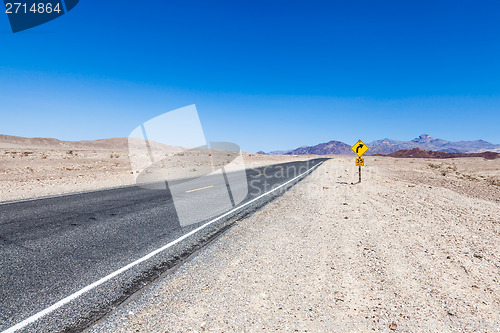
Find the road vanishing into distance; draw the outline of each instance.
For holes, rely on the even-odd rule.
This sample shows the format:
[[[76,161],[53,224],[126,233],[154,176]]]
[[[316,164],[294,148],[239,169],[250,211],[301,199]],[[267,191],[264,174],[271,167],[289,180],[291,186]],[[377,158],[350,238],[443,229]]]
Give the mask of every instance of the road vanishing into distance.
[[[285,191],[310,173],[326,159],[314,159],[309,161],[286,163],[246,170],[241,186],[248,186],[248,194],[244,200],[219,215],[184,227],[180,222],[169,190],[153,190],[134,186],[0,204],[0,332],[26,332],[81,331],[123,302],[132,294],[163,274],[167,274],[188,257],[231,226],[238,219],[253,212]],[[213,206],[213,201],[228,190],[222,186],[211,184],[210,175],[186,182],[168,182],[178,192],[184,192],[185,206],[194,200],[206,202],[207,209]],[[184,204],[176,200],[175,204]],[[196,211],[201,211],[198,204]]]

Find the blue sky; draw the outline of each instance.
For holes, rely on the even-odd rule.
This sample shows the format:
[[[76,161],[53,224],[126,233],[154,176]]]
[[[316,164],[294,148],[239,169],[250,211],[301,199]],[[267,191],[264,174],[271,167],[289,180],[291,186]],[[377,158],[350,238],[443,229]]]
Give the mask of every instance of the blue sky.
[[[332,140],[354,143],[360,138],[367,141],[388,137],[394,139],[409,140],[423,133],[450,140],[483,139],[500,144],[500,2],[496,1],[349,1],[167,1],[153,0],[145,2],[81,0],[75,9],[58,19],[28,31],[12,34],[6,14],[0,15],[0,38],[2,45],[0,56],[0,133],[32,137],[52,137],[67,140],[125,137],[139,124],[162,113],[191,104],[196,104],[208,141],[233,141],[247,151],[287,149]]]

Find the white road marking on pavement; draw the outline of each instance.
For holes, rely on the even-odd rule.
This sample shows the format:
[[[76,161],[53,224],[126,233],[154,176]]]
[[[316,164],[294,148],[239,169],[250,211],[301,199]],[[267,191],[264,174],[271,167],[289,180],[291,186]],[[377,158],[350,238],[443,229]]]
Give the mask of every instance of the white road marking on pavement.
[[[185,192],[188,193],[193,192],[205,189],[207,189],[215,186],[213,185],[209,186],[208,186],[200,188],[187,191]]]
[[[133,262],[100,279],[97,281],[68,296],[49,307],[29,317],[21,322],[2,332],[3,333],[12,333],[23,328],[54,311],[91,290],[108,281],[135,266],[151,258],[157,254],[167,249],[180,242],[217,221],[250,204],[292,182],[321,165],[324,162],[320,162],[303,173],[275,188],[235,208],[208,222],[160,248]]]
[[[25,202],[41,200],[46,199],[50,199],[70,196],[74,195],[87,194],[95,192],[99,192],[115,190],[128,188],[137,187],[137,184],[133,184],[131,185],[126,185],[101,189],[90,190],[84,191],[78,191],[66,193],[51,195],[37,197],[33,198],[21,199],[0,202],[0,205],[6,205]]]

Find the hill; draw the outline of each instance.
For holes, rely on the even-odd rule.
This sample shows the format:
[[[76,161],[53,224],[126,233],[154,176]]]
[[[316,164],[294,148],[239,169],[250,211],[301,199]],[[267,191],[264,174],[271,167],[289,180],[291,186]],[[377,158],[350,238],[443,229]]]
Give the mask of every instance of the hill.
[[[116,138],[81,141],[64,141],[52,138],[29,138],[16,136],[0,135],[0,148],[15,149],[37,149],[60,150],[95,150],[118,151],[125,151],[129,149],[129,142],[136,149],[143,149],[143,140],[134,138],[129,141],[129,138]],[[177,151],[181,149],[178,147],[169,146],[156,142],[150,141],[151,149],[156,150]]]

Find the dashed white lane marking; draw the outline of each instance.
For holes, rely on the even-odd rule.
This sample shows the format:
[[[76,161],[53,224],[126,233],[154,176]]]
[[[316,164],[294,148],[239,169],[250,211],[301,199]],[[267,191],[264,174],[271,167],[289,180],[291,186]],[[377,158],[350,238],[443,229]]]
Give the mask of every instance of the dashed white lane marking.
[[[215,186],[213,185],[209,186],[208,186],[200,188],[187,191],[185,192],[188,193],[189,193],[202,190],[205,189],[207,189]]]

